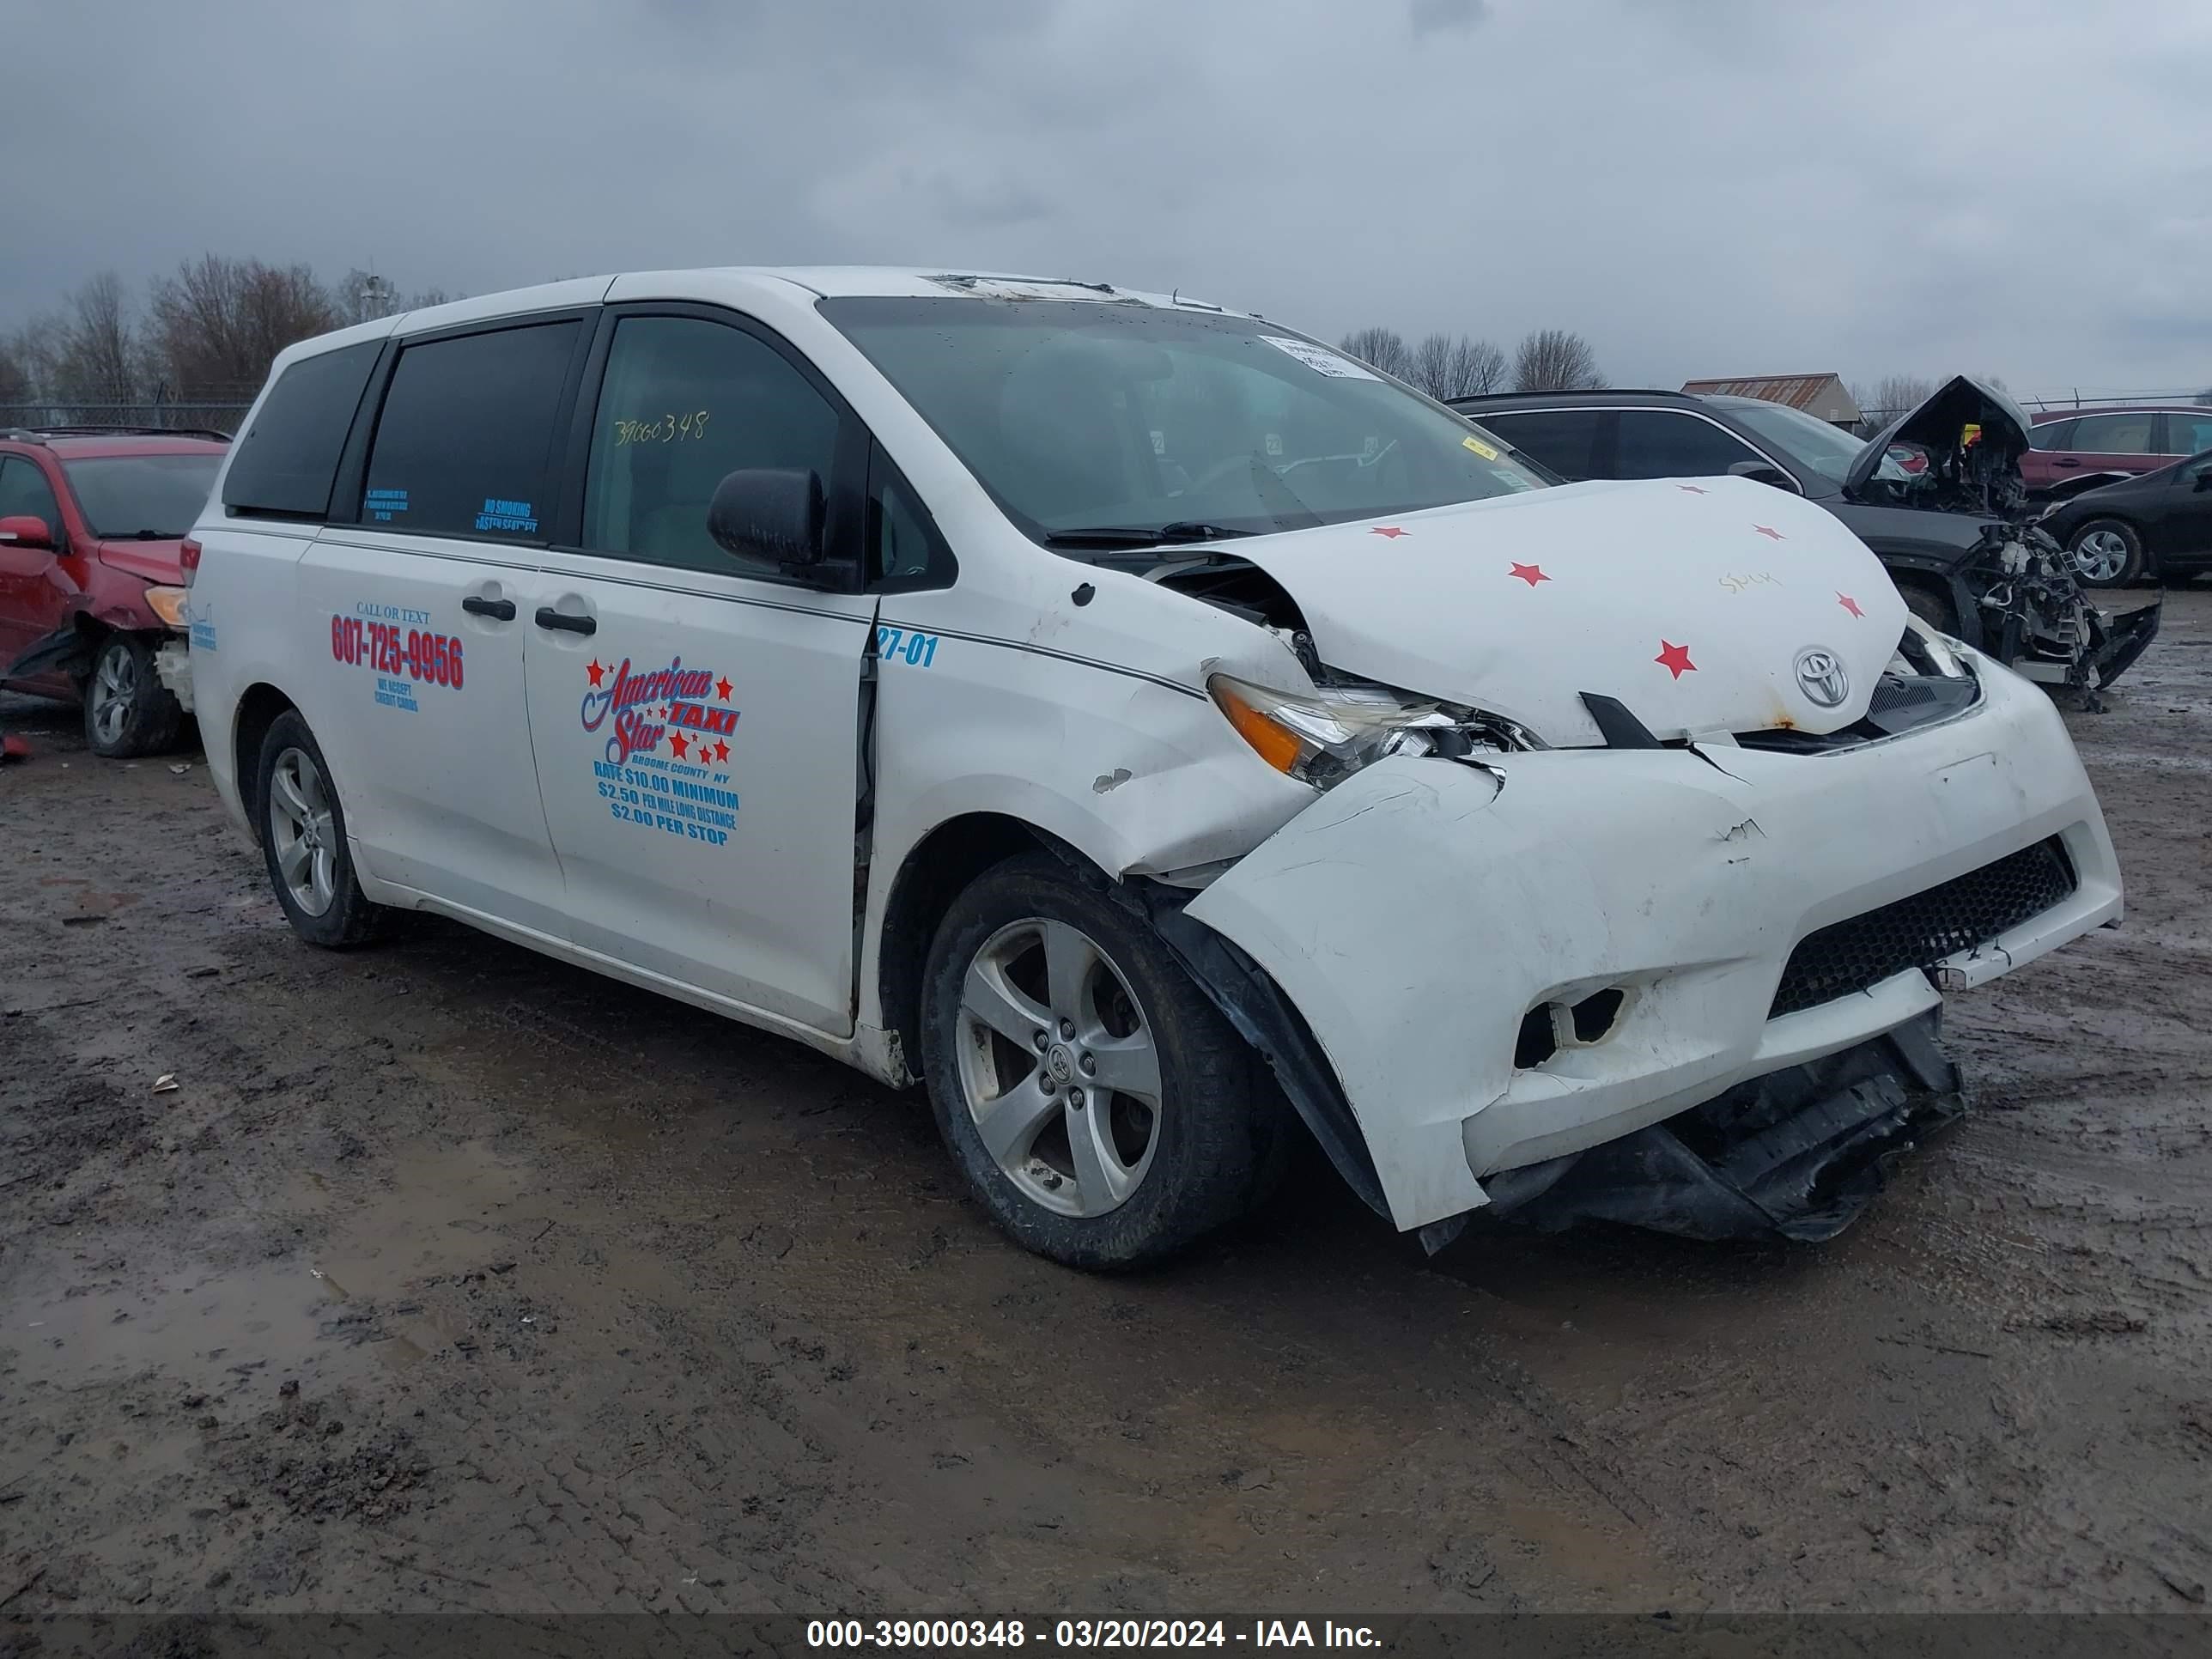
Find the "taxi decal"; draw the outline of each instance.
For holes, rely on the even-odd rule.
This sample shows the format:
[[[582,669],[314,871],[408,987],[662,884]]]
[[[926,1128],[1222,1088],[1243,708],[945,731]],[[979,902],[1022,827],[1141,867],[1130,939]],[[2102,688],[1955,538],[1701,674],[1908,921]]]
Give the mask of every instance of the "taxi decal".
[[[580,706],[580,726],[587,734],[605,735],[599,756],[592,762],[598,794],[615,820],[717,847],[726,846],[736,826],[739,799],[726,768],[740,713],[729,701],[735,688],[726,674],[684,665],[679,655],[662,667],[638,670],[628,658],[611,665],[594,658],[584,669],[586,682]]]

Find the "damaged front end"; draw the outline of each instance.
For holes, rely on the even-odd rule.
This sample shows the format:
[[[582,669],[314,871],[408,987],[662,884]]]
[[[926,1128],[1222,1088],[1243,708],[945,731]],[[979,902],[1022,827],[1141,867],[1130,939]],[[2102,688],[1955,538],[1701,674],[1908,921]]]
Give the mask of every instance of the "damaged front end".
[[[2124,611],[2105,611],[2090,602],[2060,544],[2037,526],[2020,462],[2030,446],[2028,419],[2002,390],[1960,375],[1869,441],[1844,479],[1844,494],[1861,505],[1966,515],[1981,520],[1980,534],[1966,554],[1960,574],[1978,608],[1980,642],[1989,653],[2027,678],[2070,690],[2085,707],[2094,707],[2094,690],[2110,686],[2142,653],[2157,632],[2163,606],[2157,598]]]

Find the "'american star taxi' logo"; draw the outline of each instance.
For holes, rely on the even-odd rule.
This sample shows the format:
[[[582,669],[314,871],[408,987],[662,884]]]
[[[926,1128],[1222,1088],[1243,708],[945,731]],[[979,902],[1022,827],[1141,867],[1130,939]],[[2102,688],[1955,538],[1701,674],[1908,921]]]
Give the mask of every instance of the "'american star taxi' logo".
[[[584,692],[580,709],[581,729],[595,734],[611,725],[605,753],[607,763],[619,765],[636,752],[657,753],[665,740],[673,757],[703,763],[711,751],[718,761],[727,759],[728,745],[721,739],[735,731],[740,711],[726,706],[734,685],[714,671],[686,668],[678,655],[666,667],[637,672],[628,658],[615,666],[593,659],[585,669],[589,688]]]

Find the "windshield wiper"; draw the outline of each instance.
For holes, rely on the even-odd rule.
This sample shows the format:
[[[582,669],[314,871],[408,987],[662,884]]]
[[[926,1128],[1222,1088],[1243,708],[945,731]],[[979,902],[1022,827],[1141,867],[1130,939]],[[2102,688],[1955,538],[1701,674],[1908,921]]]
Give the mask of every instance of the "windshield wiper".
[[[1158,526],[1099,526],[1048,532],[1044,539],[1052,545],[1108,549],[1140,549],[1165,545],[1178,545],[1247,537],[1256,532],[1192,520],[1170,522]]]

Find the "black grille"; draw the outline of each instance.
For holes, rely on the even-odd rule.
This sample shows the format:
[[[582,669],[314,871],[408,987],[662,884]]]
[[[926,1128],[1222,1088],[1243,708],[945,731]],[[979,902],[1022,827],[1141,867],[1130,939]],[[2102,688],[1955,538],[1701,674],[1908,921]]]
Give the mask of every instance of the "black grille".
[[[1867,988],[1908,968],[1927,969],[1950,955],[1992,939],[2061,902],[2075,890],[2076,877],[2058,838],[2051,838],[1929,890],[1819,930],[1802,940],[1789,957],[1769,1018],[1796,1012]]]

